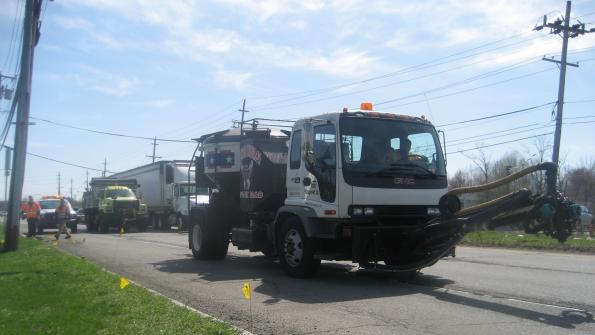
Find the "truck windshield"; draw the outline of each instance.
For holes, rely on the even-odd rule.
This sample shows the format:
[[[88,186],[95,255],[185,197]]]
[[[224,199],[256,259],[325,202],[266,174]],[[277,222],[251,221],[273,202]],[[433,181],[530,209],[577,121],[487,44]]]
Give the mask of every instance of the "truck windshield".
[[[198,195],[208,195],[208,188],[199,188],[197,189],[195,184],[180,184],[179,187],[179,192],[178,196],[191,196],[195,195],[196,191]]]
[[[39,202],[41,209],[54,209],[58,207],[60,203],[60,201],[58,200],[41,200],[43,201],[39,201]]]
[[[421,179],[445,179],[446,172],[442,152],[436,132],[433,126],[422,123],[385,119],[345,117],[341,119],[341,154],[344,173],[351,174],[366,175],[367,177],[408,176]]]
[[[135,197],[134,193],[129,189],[112,189],[110,190],[106,190],[105,193],[105,197],[108,198],[128,197]]]

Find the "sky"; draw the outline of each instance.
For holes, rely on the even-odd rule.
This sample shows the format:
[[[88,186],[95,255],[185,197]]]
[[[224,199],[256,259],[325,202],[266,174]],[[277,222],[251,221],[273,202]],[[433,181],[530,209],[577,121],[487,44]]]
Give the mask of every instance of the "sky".
[[[28,152],[100,170],[106,159],[108,171],[121,171],[151,162],[152,144],[150,140],[108,136],[64,127],[44,121],[142,137],[186,140],[227,128],[240,117],[241,100],[246,99],[247,118],[257,117],[291,119],[341,111],[343,107],[357,108],[362,101],[374,102],[375,110],[417,116],[424,115],[446,134],[449,174],[473,165],[467,156],[475,154],[480,146],[492,160],[514,150],[530,158],[537,135],[553,133],[552,102],[557,100],[559,72],[556,64],[540,60],[545,55],[559,59],[562,38],[545,30],[533,31],[547,13],[549,22],[563,15],[565,1],[520,1],[488,0],[466,1],[314,0],[57,0],[44,3],[39,44],[35,51],[31,109],[34,125],[30,126]],[[569,40],[569,62],[579,62],[579,68],[568,67],[561,152],[567,166],[575,166],[595,155],[595,46],[595,32]],[[59,172],[63,194],[70,194],[71,178],[74,196],[79,198],[84,190],[87,170],[53,162],[29,155],[27,159],[24,194],[44,195],[57,193]],[[1,0],[0,5],[0,71],[5,75],[16,74],[24,0]],[[191,143],[159,142],[155,152],[164,159],[190,159],[195,146]],[[595,28],[595,2],[578,0],[572,2],[572,18]],[[450,125],[461,121],[533,107],[541,107],[484,121]],[[1,100],[0,111],[7,111],[10,101]],[[11,146],[15,138],[11,131],[6,143]],[[89,177],[99,176],[101,172],[89,170]],[[544,140],[552,142],[553,135],[543,135]],[[7,113],[0,113],[3,124]]]

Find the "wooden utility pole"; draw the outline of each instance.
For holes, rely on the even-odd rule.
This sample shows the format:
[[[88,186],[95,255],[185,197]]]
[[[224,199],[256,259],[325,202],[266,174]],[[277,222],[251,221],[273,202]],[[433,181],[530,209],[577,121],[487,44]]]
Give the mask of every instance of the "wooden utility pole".
[[[163,157],[159,156],[156,156],[156,146],[160,145],[157,143],[157,139],[156,136],[151,144],[153,145],[153,151],[152,155],[146,155],[146,157],[152,158],[152,163],[155,163],[156,158],[160,159]]]
[[[239,111],[242,112],[240,128],[240,135],[243,135],[243,129],[245,117],[245,113],[248,112],[250,112],[245,109],[246,103],[246,99],[244,99],[243,102],[242,109],[237,111]]]
[[[560,69],[556,119],[556,126],[554,136],[554,143],[552,157],[552,161],[558,165],[561,140],[565,87],[565,81],[567,64],[576,68],[579,64],[567,63],[567,51],[569,38],[573,38],[583,34],[595,32],[595,28],[590,30],[585,30],[585,24],[580,22],[576,24],[570,25],[571,5],[571,1],[567,1],[566,6],[565,15],[562,19],[558,19],[551,23],[547,23],[547,15],[543,19],[543,24],[535,27],[534,30],[541,30],[544,28],[550,28],[550,33],[554,34],[558,34],[562,33],[562,47],[561,58],[559,61],[552,58],[543,58],[543,60],[559,64]]]
[[[25,170],[29,119],[34,48],[37,43],[39,36],[39,19],[42,0],[26,0],[24,17],[23,30],[22,51],[21,55],[18,91],[16,92],[15,99],[18,99],[18,109],[15,128],[14,152],[10,188],[10,193],[6,226],[5,251],[15,251],[18,247],[18,242],[20,218],[20,208]]]

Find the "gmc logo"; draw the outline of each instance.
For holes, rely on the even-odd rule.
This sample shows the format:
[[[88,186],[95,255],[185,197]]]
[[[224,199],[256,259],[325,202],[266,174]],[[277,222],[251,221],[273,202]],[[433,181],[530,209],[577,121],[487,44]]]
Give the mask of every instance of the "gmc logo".
[[[411,177],[395,177],[393,180],[394,184],[399,185],[415,185],[415,179]]]

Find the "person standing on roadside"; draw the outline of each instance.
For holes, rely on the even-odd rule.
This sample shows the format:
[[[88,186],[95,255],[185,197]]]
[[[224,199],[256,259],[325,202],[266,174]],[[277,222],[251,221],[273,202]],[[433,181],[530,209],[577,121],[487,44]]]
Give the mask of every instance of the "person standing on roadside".
[[[56,240],[60,239],[59,238],[61,233],[66,233],[66,239],[72,238],[67,229],[67,222],[70,217],[70,209],[64,198],[61,198],[59,206],[55,210],[55,216],[57,223],[58,227],[58,231],[55,235]]]
[[[37,224],[39,217],[41,209],[39,203],[35,202],[33,197],[29,196],[27,202],[21,205],[21,217],[26,218],[28,223],[28,228],[27,237],[32,237],[36,235],[37,229]]]

